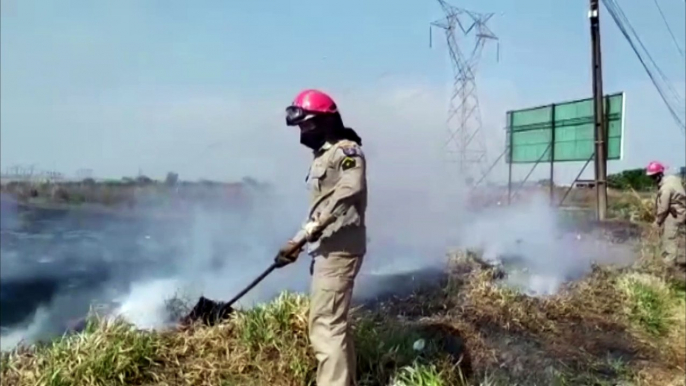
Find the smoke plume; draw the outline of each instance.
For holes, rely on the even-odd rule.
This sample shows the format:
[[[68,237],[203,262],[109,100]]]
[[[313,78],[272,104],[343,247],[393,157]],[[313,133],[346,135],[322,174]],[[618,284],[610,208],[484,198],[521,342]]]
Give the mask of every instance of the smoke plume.
[[[213,162],[241,161],[231,163],[232,172],[256,177],[268,184],[248,188],[248,202],[236,205],[199,199],[189,203],[190,211],[177,218],[160,220],[155,212],[144,206],[135,208],[136,217],[90,216],[75,212],[37,221],[17,220],[16,211],[3,209],[2,273],[3,303],[32,293],[33,299],[14,302],[34,305],[32,309],[6,317],[11,330],[3,331],[4,349],[22,337],[30,341],[60,334],[65,325],[87,313],[94,304],[102,305],[110,315],[120,315],[142,328],[159,328],[170,324],[167,300],[180,296],[194,302],[200,295],[217,300],[228,300],[270,265],[277,249],[301,227],[306,212],[307,196],[304,180],[309,164],[309,152],[298,144],[297,133],[278,127],[283,119],[279,115],[261,114],[263,104],[274,106],[289,97],[284,94],[273,100],[261,102],[240,114],[249,130],[228,134],[230,148]],[[445,266],[448,247],[478,247],[496,259],[515,254],[535,275],[527,277],[523,286],[531,293],[553,293],[563,280],[577,277],[590,267],[591,259],[604,257],[597,250],[559,236],[555,213],[544,202],[472,212],[466,208],[466,190],[452,165],[444,163],[442,146],[445,140],[443,96],[426,88],[392,89],[388,98],[378,99],[379,92],[361,92],[354,97],[340,93],[339,104],[346,124],[362,135],[368,167],[369,206],[368,211],[369,247],[354,295],[360,300],[378,293],[398,290],[380,279],[384,276],[430,269],[439,270]],[[303,254],[297,263],[275,272],[238,303],[239,308],[268,300],[283,290],[307,291],[309,283],[309,257]],[[221,115],[214,122],[211,111],[205,113],[209,127],[226,125]],[[203,108],[195,103],[188,108]],[[261,169],[254,165],[271,165]]]

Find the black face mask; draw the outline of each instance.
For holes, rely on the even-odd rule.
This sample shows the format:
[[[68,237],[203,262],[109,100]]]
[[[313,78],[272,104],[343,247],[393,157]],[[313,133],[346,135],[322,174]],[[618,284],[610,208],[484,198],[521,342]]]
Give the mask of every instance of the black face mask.
[[[300,142],[301,144],[310,148],[314,150],[318,150],[325,144],[326,140],[326,136],[323,130],[311,130],[309,131],[301,132],[300,137]]]

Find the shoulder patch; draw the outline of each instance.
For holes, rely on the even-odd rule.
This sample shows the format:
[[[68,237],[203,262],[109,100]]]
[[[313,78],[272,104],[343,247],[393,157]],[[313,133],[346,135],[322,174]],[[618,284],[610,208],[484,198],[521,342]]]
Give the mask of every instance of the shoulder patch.
[[[357,165],[357,161],[355,159],[348,156],[341,161],[341,169],[344,171],[353,168]]]
[[[361,156],[361,151],[358,146],[354,145],[350,146],[341,146],[341,149],[346,156],[349,157]]]

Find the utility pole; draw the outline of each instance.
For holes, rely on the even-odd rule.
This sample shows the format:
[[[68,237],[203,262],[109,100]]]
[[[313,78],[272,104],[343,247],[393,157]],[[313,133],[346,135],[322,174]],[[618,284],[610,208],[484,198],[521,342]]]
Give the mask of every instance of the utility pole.
[[[591,31],[592,53],[592,71],[594,115],[595,165],[595,175],[597,214],[597,220],[602,221],[606,220],[607,204],[607,167],[606,138],[602,76],[601,48],[600,39],[599,0],[590,0],[590,6],[589,15]]]

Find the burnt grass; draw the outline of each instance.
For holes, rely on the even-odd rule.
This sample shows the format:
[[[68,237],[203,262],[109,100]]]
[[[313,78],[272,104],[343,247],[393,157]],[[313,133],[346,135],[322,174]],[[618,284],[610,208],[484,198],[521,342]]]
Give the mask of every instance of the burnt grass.
[[[630,322],[617,313],[623,308],[623,299],[615,290],[617,272],[599,268],[583,281],[569,285],[564,292],[550,298],[532,298],[492,286],[493,274],[476,268],[467,276],[450,276],[448,286],[441,288],[425,288],[408,297],[387,299],[374,307],[383,314],[395,315],[406,324],[420,331],[431,330],[430,336],[452,348],[447,351],[456,358],[462,356],[461,367],[464,374],[474,378],[493,377],[525,385],[576,384],[580,385],[613,384],[649,370],[645,377],[646,384],[657,384],[679,373],[679,362],[671,361],[662,349],[631,329]],[[683,350],[678,356],[683,358]]]
[[[459,360],[462,373],[472,379],[488,379],[505,384],[538,385],[613,385],[618,383],[656,385],[682,384],[686,357],[686,337],[681,332],[675,340],[667,342],[655,337],[648,329],[639,327],[625,311],[630,300],[618,288],[623,277],[629,275],[649,275],[664,281],[679,291],[674,293],[678,298],[683,295],[684,282],[669,275],[652,253],[655,249],[655,236],[633,224],[615,223],[601,227],[590,227],[588,232],[597,233],[612,242],[641,242],[636,245],[640,256],[633,266],[621,268],[594,266],[591,273],[582,280],[565,284],[558,294],[545,297],[531,297],[498,285],[503,273],[487,268],[477,259],[469,259],[469,253],[453,257],[450,271],[439,277],[432,273],[424,286],[415,289],[411,295],[392,296],[364,305],[378,314],[392,315],[406,325],[427,334],[451,347],[448,352]],[[681,302],[675,311],[678,323],[682,323],[686,310]]]

